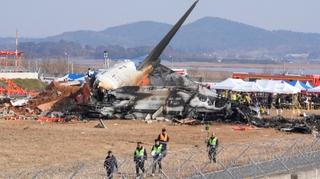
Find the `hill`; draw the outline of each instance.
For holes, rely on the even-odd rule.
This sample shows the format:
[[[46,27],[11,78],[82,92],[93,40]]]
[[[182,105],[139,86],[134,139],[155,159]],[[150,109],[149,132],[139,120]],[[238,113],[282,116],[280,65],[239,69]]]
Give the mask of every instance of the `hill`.
[[[261,49],[261,48],[274,50],[278,49],[299,50],[297,49],[306,50],[320,47],[320,34],[304,33],[285,31],[270,31],[260,28],[220,18],[212,17],[205,17],[187,25],[183,26],[171,43],[171,47],[182,50],[202,51],[221,50],[238,50]],[[54,41],[63,40],[76,42],[95,46],[100,45],[117,45],[125,47],[152,46],[156,44],[170,28],[172,25],[148,21],[143,21],[114,27],[101,31],[81,31],[64,33],[60,35],[43,39],[46,41]]]
[[[102,31],[85,31],[67,32],[59,35],[46,38],[40,41],[59,41],[61,40],[77,42],[84,45],[98,46],[101,45],[118,45],[127,48],[143,46],[151,46],[158,42],[170,28],[172,25],[148,21],[141,21],[143,22],[138,22],[109,28]]]
[[[215,17],[205,17],[189,24],[183,26],[170,44],[171,48],[180,52],[190,52],[198,54],[203,52],[226,51],[267,51],[280,54],[293,53],[314,53],[319,55],[318,50],[320,47],[320,34],[314,33],[305,33],[286,31],[271,31],[245,24]],[[105,48],[109,46],[116,47],[123,53],[123,49],[143,47],[148,50],[157,43],[172,26],[168,24],[149,21],[143,21],[134,23],[122,25],[105,29],[101,31],[84,31],[66,32],[59,35],[49,37],[40,39],[29,39],[29,42],[40,43],[47,45],[45,42],[53,42],[58,43],[62,41],[76,43],[87,49],[97,48],[101,45],[100,49]],[[7,46],[15,41],[10,38],[0,38],[0,47]],[[82,52],[78,54],[89,54]],[[141,55],[138,52],[133,54]],[[28,41],[27,38],[22,41]],[[37,47],[42,45],[33,45]],[[142,50],[144,54],[146,50]]]

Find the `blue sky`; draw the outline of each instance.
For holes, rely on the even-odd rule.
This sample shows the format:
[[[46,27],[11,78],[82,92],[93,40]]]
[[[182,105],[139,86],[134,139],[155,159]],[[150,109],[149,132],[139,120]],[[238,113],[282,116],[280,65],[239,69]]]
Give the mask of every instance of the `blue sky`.
[[[193,2],[193,0],[1,0],[0,7],[0,16],[2,20],[0,28],[0,37],[14,36],[17,27],[22,37],[43,37],[57,34],[68,31],[83,30],[102,30],[108,27],[133,22],[144,20],[149,20],[173,24]],[[282,29],[303,32],[313,32],[320,33],[320,23],[318,23],[320,16],[320,0],[200,0],[187,22],[191,22],[200,18],[207,16],[219,17],[249,24],[271,30],[277,30]]]

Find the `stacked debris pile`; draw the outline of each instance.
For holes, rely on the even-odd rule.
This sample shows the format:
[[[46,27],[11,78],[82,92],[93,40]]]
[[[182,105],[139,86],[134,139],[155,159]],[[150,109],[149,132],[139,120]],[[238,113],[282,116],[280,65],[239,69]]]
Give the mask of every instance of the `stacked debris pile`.
[[[37,119],[41,121],[62,121],[60,120],[54,120],[55,116],[54,111],[57,111],[63,115],[57,116],[64,119],[64,121],[74,119],[78,116],[69,115],[70,112],[78,106],[75,99],[77,95],[81,92],[81,87],[77,86],[63,86],[56,82],[53,82],[43,91],[34,97],[27,96],[15,98],[3,98],[1,102],[0,115],[0,119],[11,120],[16,120]],[[47,116],[49,118],[42,119]]]
[[[36,119],[38,115],[35,112],[35,111],[27,107],[15,107],[10,105],[10,103],[3,103],[2,105],[1,103],[0,114],[0,119],[11,120],[32,120]]]
[[[41,111],[39,112],[48,111],[57,111],[64,112],[68,110],[71,106],[67,104],[67,102],[71,104],[74,100],[75,94],[77,94],[81,87],[77,86],[63,86],[56,82],[52,82],[46,89],[46,90],[41,93],[31,100],[27,106],[31,108],[32,109],[36,109]]]
[[[300,117],[293,119],[288,119],[281,116],[277,116],[265,118],[261,118],[257,117],[256,112],[253,108],[245,105],[230,105],[228,110],[220,113],[218,116],[217,112],[215,116],[209,115],[196,116],[198,118],[189,118],[178,120],[180,119],[173,118],[172,121],[178,124],[195,125],[199,125],[207,123],[215,122],[232,124],[241,125],[249,125],[260,128],[273,128],[283,132],[287,132],[309,134],[314,132],[319,134],[320,128],[320,115],[315,115]]]
[[[190,90],[184,88],[152,87],[127,87],[111,91],[103,95],[103,100],[99,102],[92,100],[91,92],[89,87],[86,83],[82,86],[70,86],[62,85],[57,82],[52,82],[46,89],[33,98],[27,96],[13,100],[6,98],[2,99],[0,109],[0,118],[8,120],[25,120],[29,119],[37,120],[41,122],[56,122],[77,120],[84,116],[98,118],[112,118],[131,119],[127,116],[131,115],[136,119],[145,119],[150,118],[149,120],[161,118],[170,120],[177,123],[193,125],[214,121],[236,124],[247,124],[264,128],[274,128],[285,132],[308,133],[320,130],[320,116],[306,116],[303,118],[290,120],[279,116],[267,119],[257,117],[258,109],[244,104],[233,104],[224,98],[217,97],[211,94],[206,93],[205,89]]]
[[[313,129],[319,132],[320,130],[320,115],[310,115],[312,116],[308,116],[304,117],[306,118],[306,123],[311,126],[313,126]]]
[[[320,116],[308,116],[300,118],[290,119],[285,118],[279,115],[274,117],[268,118],[261,118],[257,116],[257,110],[252,107],[245,105],[230,105],[229,115],[222,116],[216,120],[224,123],[241,124],[249,124],[261,128],[273,128],[285,132],[289,132],[309,134],[313,131],[319,131],[320,127]]]
[[[310,134],[314,128],[315,127],[313,124],[309,123],[307,123],[307,119],[298,119],[292,120],[284,118],[280,116],[275,117],[270,119],[265,119],[253,118],[249,123],[257,127],[268,128],[274,128],[281,131],[286,132],[290,132],[301,133]]]

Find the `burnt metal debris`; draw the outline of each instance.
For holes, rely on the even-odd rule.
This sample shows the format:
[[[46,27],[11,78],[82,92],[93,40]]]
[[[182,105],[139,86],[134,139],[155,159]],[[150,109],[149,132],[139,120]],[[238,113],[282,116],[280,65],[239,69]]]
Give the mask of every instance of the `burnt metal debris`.
[[[62,86],[53,82],[45,92],[41,93],[34,99],[28,101],[27,107],[33,110],[26,113],[36,114],[43,117],[39,121],[70,121],[74,119],[88,118],[111,119],[142,119],[148,121],[162,119],[184,124],[201,124],[213,121],[220,121],[225,123],[246,124],[250,124],[258,127],[269,128],[275,128],[287,132],[311,133],[313,131],[319,131],[320,127],[320,116],[307,116],[298,120],[291,120],[280,117],[276,117],[271,119],[264,119],[259,117],[259,109],[239,101],[232,101],[228,98],[217,94],[217,92],[206,87],[192,80],[187,76],[183,76],[176,73],[169,68],[161,64],[160,55],[179,29],[187,17],[194,8],[198,1],[196,1],[169,32],[151,52],[143,62],[136,67],[132,61],[124,62],[112,68],[99,73],[95,76],[89,76],[87,82],[81,87]],[[24,105],[25,101],[19,101],[15,108],[4,108],[0,110],[1,115],[20,116],[25,113],[19,106]]]
[[[135,86],[133,87],[124,87],[106,92],[101,100],[97,100],[93,94],[92,98],[92,102],[82,106],[83,115],[86,117],[112,119],[116,118],[121,119],[132,119],[155,120],[159,118],[164,118],[178,122],[182,119],[195,119],[201,124],[214,121],[227,123],[242,124],[250,124],[257,127],[266,128],[274,128],[285,132],[310,133],[313,131],[319,131],[320,127],[320,116],[307,116],[301,119],[286,119],[280,116],[274,117],[270,119],[258,118],[258,111],[255,107],[229,101],[228,99],[216,96],[215,93],[204,87],[198,86],[198,89],[174,86],[151,86],[141,87]],[[192,124],[196,124],[193,120]]]
[[[204,115],[207,116],[223,111],[229,104],[218,101],[216,92],[198,84],[185,76],[180,76],[167,67],[160,64],[160,56],[166,47],[199,1],[196,1],[179,20],[139,66],[135,69],[130,62],[126,62],[111,70],[98,74],[96,79],[92,79],[91,85],[93,93],[91,103],[86,105],[88,110],[87,114],[100,117],[109,118],[143,119],[150,115],[152,120],[160,115],[169,118],[184,118],[188,117],[199,118]],[[144,80],[148,82],[148,86],[139,86],[140,82]],[[129,69],[134,74],[128,74]]]
[[[139,119],[150,120],[160,118],[165,118],[174,121],[182,122],[182,119],[193,119],[193,124],[195,119],[201,123],[212,121],[220,121],[232,123],[251,124],[258,127],[269,127],[276,128],[283,131],[294,132],[309,133],[320,124],[316,120],[306,119],[299,121],[291,121],[283,118],[271,119],[262,119],[257,116],[260,110],[252,106],[232,101],[226,98],[217,95],[217,92],[199,84],[186,76],[182,76],[177,74],[169,68],[161,64],[160,55],[196,5],[198,1],[196,1],[166,35],[139,66],[133,67],[131,62],[125,62],[108,71],[105,71],[97,75],[97,78],[92,78],[90,82],[91,96],[87,103],[82,103],[81,107],[82,115],[86,117],[112,119]],[[147,85],[139,85],[142,81],[147,81]]]

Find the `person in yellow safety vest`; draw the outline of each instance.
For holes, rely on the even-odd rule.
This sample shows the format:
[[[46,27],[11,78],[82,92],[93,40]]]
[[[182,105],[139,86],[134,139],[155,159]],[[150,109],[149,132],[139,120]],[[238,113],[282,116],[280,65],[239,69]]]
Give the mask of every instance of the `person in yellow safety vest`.
[[[159,134],[158,138],[157,138],[162,146],[162,154],[163,156],[161,157],[165,157],[167,152],[167,145],[169,141],[169,137],[167,133],[165,128],[163,128],[161,133]]]
[[[134,152],[134,161],[136,165],[136,174],[138,178],[140,176],[139,172],[140,168],[143,174],[145,172],[144,163],[147,159],[147,153],[145,148],[143,147],[141,142],[138,142],[137,145],[137,147],[135,151]]]
[[[260,108],[260,114],[264,115],[266,112],[264,107],[262,105]]]
[[[214,131],[211,136],[208,140],[207,143],[208,153],[209,161],[210,163],[214,162],[215,164],[216,160],[216,153],[218,145],[218,138],[216,137]]]
[[[247,93],[245,96],[245,103],[248,105],[252,104],[251,103],[251,98]]]
[[[232,102],[236,102],[237,101],[237,97],[236,93],[232,93],[231,96],[231,100]]]
[[[157,166],[158,163],[159,169],[159,173],[161,172],[162,168],[161,162],[162,158],[162,145],[160,144],[158,139],[156,139],[154,144],[151,150],[151,154],[153,158],[152,175],[153,177]]]
[[[227,96],[227,91],[222,91],[221,96],[221,97],[226,98]]]
[[[242,98],[241,94],[237,93],[236,96],[236,100],[239,104],[240,103],[242,102]]]

